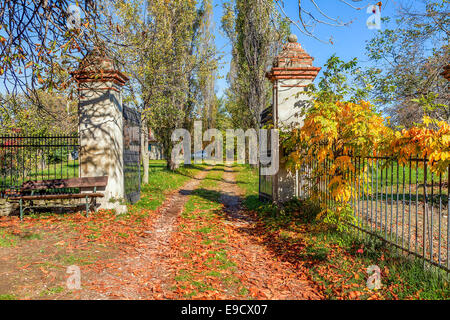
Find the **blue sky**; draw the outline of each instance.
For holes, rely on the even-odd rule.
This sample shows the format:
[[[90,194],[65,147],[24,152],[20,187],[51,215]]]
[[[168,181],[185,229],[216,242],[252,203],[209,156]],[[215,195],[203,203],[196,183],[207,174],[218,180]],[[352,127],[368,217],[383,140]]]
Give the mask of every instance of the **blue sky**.
[[[367,29],[366,22],[370,15],[366,13],[366,9],[356,10],[337,0],[315,0],[323,12],[332,17],[338,17],[343,21],[353,21],[349,26],[343,27],[335,27],[324,25],[317,25],[315,32],[316,36],[326,42],[332,37],[333,39],[333,44],[327,43],[323,43],[315,39],[302,34],[295,26],[291,25],[291,31],[298,36],[299,42],[308,53],[315,58],[314,66],[322,67],[329,57],[334,53],[343,60],[347,61],[357,56],[359,62],[363,65],[368,63],[365,53],[365,49],[366,41],[371,39],[375,35],[376,30]],[[223,34],[220,29],[220,21],[222,14],[222,0],[214,0],[215,39],[217,48],[224,56],[221,62],[221,68],[219,73],[222,78],[217,81],[216,85],[216,89],[218,96],[222,95],[224,90],[227,86],[226,77],[229,68],[230,54],[231,49],[229,40]],[[384,0],[382,7],[381,16],[394,16],[399,4],[399,0]],[[292,20],[298,21],[298,0],[284,0],[285,5],[284,10]],[[375,4],[379,1],[371,0],[362,0],[359,6],[366,6],[369,4]],[[314,8],[309,5],[306,9],[314,12]],[[308,1],[304,1],[305,5],[312,4]],[[382,24],[381,29],[387,26]],[[315,16],[320,17],[320,13]]]

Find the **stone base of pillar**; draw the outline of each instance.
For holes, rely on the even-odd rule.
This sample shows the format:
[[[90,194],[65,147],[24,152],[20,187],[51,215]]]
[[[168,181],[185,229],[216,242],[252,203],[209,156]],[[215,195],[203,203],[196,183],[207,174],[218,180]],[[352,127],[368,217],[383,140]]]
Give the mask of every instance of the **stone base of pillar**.
[[[127,205],[119,204],[121,203],[106,201],[108,202],[102,203],[100,204],[100,208],[103,210],[113,210],[117,213],[115,214],[124,214],[128,212],[128,210]]]
[[[284,168],[280,168],[278,173],[276,177],[277,177],[278,181],[278,192],[276,201],[280,203],[286,202],[290,200],[295,196],[296,184],[296,178],[295,173],[292,173],[288,171]]]

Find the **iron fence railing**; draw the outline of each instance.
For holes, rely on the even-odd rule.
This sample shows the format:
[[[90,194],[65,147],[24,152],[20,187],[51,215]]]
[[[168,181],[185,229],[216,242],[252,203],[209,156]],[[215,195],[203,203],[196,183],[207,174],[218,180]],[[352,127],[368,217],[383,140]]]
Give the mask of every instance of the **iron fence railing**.
[[[78,165],[79,143],[78,136],[61,136],[57,135],[37,136],[28,136],[16,134],[17,135],[10,135],[0,136],[0,198],[6,197],[16,194],[23,182],[31,180],[63,179],[74,177],[78,177],[79,172]]]
[[[450,228],[449,218],[450,214],[449,173],[449,168],[443,173],[436,174],[430,171],[429,163],[426,159],[412,158],[404,164],[400,163],[397,159],[386,157],[351,157],[355,171],[346,173],[352,187],[350,204],[355,218],[356,223],[352,225],[360,237],[366,237],[370,235],[380,238],[402,252],[410,254],[420,258],[432,265],[450,273],[450,259],[449,250]],[[325,192],[330,182],[329,169],[333,163],[326,158],[321,164],[316,160],[307,164],[303,165],[300,173],[303,178],[302,187],[303,196],[308,198],[314,194],[319,202],[330,208],[335,204],[329,192]],[[321,171],[316,170],[320,164]]]
[[[123,152],[124,174],[124,181],[125,199],[129,202],[134,204],[140,199],[141,185],[140,158],[141,132],[141,113],[134,109],[124,106],[123,107],[123,116],[124,124],[123,129],[124,141]]]

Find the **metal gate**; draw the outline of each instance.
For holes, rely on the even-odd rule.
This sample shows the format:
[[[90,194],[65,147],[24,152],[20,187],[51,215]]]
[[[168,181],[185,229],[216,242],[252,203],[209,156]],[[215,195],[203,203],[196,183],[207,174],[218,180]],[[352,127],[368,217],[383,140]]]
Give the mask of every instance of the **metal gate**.
[[[259,196],[260,200],[266,200],[273,201],[273,182],[274,176],[261,175],[261,167],[264,166],[270,167],[271,163],[264,165],[259,162]],[[272,113],[272,105],[266,109],[260,114],[261,120],[261,129],[266,125],[273,124]],[[271,157],[272,153],[271,146],[271,140],[270,131],[268,131],[267,148],[267,157]]]
[[[124,106],[123,107],[123,126],[124,148],[123,152],[124,172],[124,180],[125,200],[133,204],[137,202],[140,198],[141,184],[140,155],[140,139],[141,115],[137,110]]]

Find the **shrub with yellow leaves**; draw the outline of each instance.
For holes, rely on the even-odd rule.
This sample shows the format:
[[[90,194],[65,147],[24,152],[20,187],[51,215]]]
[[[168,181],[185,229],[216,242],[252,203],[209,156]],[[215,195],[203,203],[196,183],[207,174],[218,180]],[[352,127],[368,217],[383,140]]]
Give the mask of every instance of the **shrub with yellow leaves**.
[[[420,157],[428,160],[428,164],[431,172],[440,173],[447,171],[450,164],[450,127],[448,123],[444,121],[439,121],[425,116],[422,125],[396,132],[389,146],[392,153],[398,159],[400,163],[404,164],[412,157]]]
[[[389,119],[383,117],[375,111],[374,106],[364,100],[358,103],[346,102],[323,102],[316,100],[313,106],[307,111],[303,126],[284,136],[283,146],[287,167],[292,170],[301,170],[307,168],[305,177],[310,180],[308,193],[312,199],[322,204],[322,210],[318,217],[340,228],[353,220],[350,204],[352,195],[356,194],[354,180],[359,181],[358,185],[362,186],[364,192],[369,193],[370,177],[367,173],[372,161],[364,158],[376,156],[384,156],[396,159],[404,166],[413,156],[428,159],[428,163],[432,172],[444,172],[450,166],[450,127],[447,122],[438,121],[425,117],[422,125],[400,131],[394,131],[387,126]],[[322,181],[326,176],[326,187],[318,187],[318,181]]]

